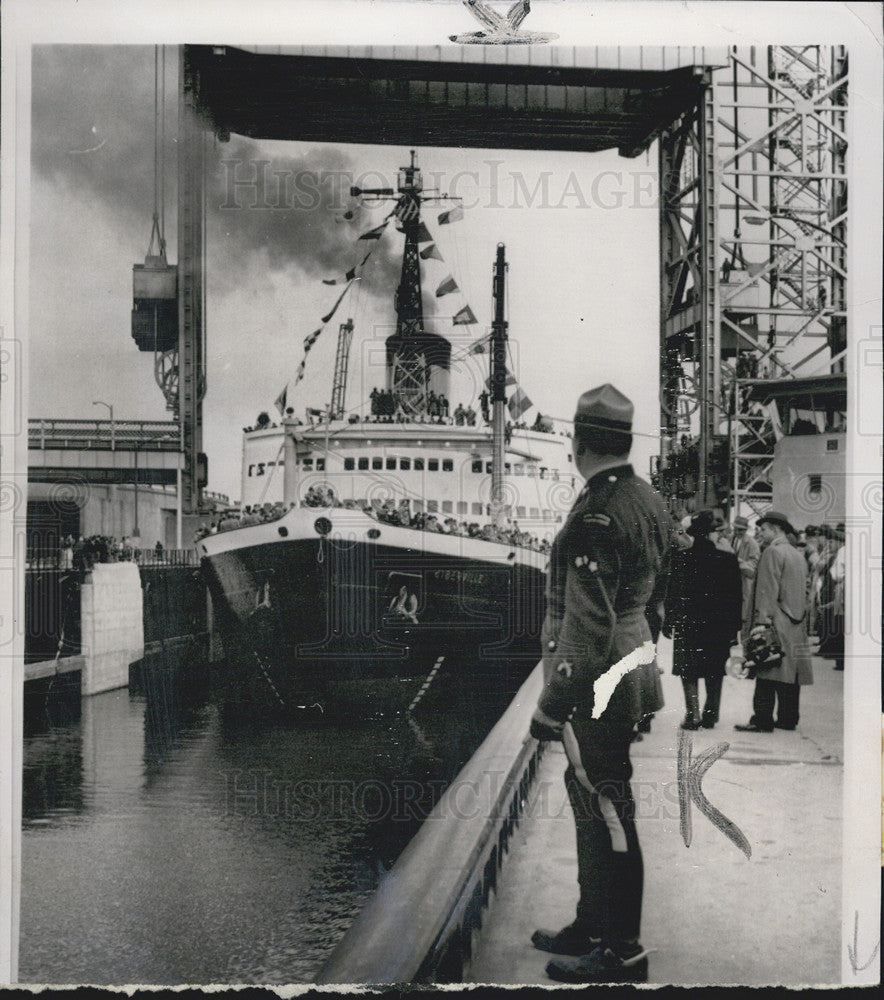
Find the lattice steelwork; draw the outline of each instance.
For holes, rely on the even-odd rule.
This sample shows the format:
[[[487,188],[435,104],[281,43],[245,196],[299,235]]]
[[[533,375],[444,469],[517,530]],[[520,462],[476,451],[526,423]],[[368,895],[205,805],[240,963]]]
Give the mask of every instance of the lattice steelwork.
[[[729,64],[706,78],[698,105],[661,136],[661,422],[663,437],[659,482],[676,506],[720,505],[744,514],[764,512],[771,500],[770,469],[777,430],[769,407],[748,400],[750,383],[755,379],[802,377],[843,370],[846,341],[845,305],[847,194],[846,171],[847,56],[843,48],[820,46],[732,49]]]

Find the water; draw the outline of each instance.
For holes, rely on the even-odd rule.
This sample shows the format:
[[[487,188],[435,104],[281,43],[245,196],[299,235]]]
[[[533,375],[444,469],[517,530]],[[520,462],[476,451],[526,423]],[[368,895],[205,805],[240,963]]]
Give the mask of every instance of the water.
[[[20,982],[119,984],[309,982],[444,789],[477,747],[505,707],[505,696],[489,692],[487,679],[440,674],[410,720],[402,716],[349,725],[274,725],[228,720],[198,683],[182,687],[177,663],[160,657],[133,667],[133,687],[82,700],[58,689],[29,691],[24,752]]]

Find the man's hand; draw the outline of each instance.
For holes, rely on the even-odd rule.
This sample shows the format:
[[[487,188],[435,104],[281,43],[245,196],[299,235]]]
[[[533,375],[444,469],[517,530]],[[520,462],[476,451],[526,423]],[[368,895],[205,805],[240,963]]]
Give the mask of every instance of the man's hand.
[[[562,742],[564,723],[554,719],[537,707],[532,717],[530,727],[530,735],[540,741]]]

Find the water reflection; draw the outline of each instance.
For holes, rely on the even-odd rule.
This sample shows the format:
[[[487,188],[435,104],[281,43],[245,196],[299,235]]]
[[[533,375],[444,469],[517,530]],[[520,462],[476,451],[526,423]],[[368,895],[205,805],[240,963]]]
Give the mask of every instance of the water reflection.
[[[25,745],[20,977],[22,981],[118,983],[309,982],[372,891],[501,712],[506,696],[485,678],[440,678],[411,719],[400,716],[360,723],[295,727],[221,714],[206,693],[204,667],[167,654],[133,666],[131,688],[83,700],[80,721],[56,726],[45,712],[30,722]]]

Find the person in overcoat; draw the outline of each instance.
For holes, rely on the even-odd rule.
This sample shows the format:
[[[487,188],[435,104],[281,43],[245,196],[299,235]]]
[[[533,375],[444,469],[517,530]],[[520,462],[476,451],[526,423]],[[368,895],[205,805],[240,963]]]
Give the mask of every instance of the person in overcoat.
[[[686,704],[686,714],[681,726],[685,729],[712,728],[718,722],[725,663],[742,624],[742,580],[737,555],[716,547],[716,523],[711,511],[702,511],[693,518],[688,533],[695,539],[692,547],[680,552],[675,560],[666,603],[664,634],[673,637],[673,673],[681,678]],[[702,677],[705,684],[705,704],[701,715],[699,705],[699,681]]]
[[[784,654],[778,666],[757,672],[753,702],[753,714],[748,724],[734,726],[737,730],[745,732],[772,732],[774,728],[794,730],[798,724],[800,686],[813,684],[812,662],[806,631],[806,562],[801,552],[790,544],[786,535],[794,532],[788,520],[782,513],[771,511],[759,520],[763,549],[756,572],[751,636],[767,634],[778,642]]]
[[[559,931],[536,930],[531,942],[541,950],[573,958],[550,960],[546,970],[551,979],[568,982],[639,982],[647,978],[647,954],[639,941],[643,882],[642,857],[635,824],[629,753],[635,724],[663,706],[662,690],[645,608],[658,587],[672,533],[670,517],[650,485],[636,475],[628,460],[631,445],[632,403],[609,383],[580,396],[574,423],[574,462],[586,482],[552,548],[548,589],[548,612],[543,634],[545,686],[531,721],[531,736],[564,743],[569,764],[564,778],[576,825],[579,893],[576,921]]]
[[[760,548],[754,537],[748,533],[748,520],[743,516],[737,516],[734,520],[732,545],[738,560],[742,578],[743,597],[742,626],[743,638],[747,638],[751,620],[754,583],[754,579],[760,555]]]

